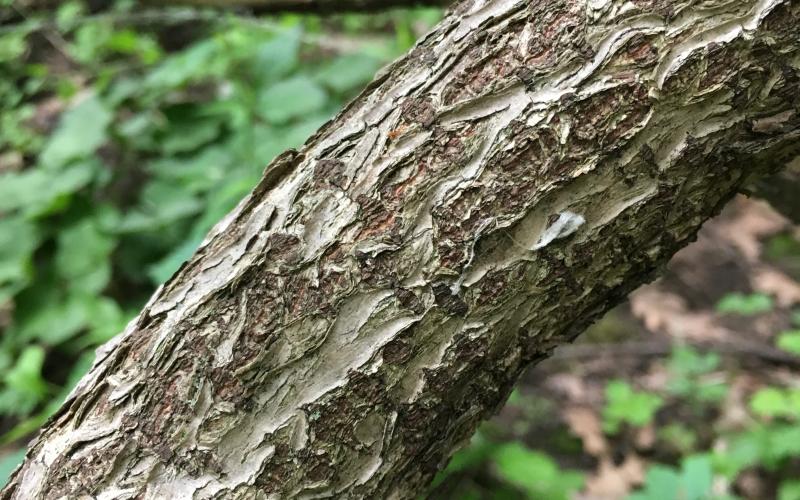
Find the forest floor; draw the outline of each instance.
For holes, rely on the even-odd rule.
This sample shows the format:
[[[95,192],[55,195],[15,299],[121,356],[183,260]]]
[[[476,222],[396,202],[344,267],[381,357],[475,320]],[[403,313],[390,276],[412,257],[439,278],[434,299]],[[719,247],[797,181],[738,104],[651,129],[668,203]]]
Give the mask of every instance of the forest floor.
[[[793,422],[800,404],[791,388],[800,385],[797,307],[800,303],[800,230],[764,203],[740,196],[702,230],[697,240],[674,257],[662,279],[641,288],[582,335],[575,344],[559,348],[553,357],[528,371],[509,402],[495,418],[486,424],[430,497],[435,498],[497,498],[500,490],[505,498],[555,498],[567,495],[586,499],[623,498],[638,489],[637,497],[654,499],[697,498],[799,499],[795,478],[800,477],[797,444],[783,443],[793,449],[769,457],[773,442],[790,439],[780,422]],[[544,479],[526,484],[525,475],[509,467],[504,458],[509,453],[524,461]]]

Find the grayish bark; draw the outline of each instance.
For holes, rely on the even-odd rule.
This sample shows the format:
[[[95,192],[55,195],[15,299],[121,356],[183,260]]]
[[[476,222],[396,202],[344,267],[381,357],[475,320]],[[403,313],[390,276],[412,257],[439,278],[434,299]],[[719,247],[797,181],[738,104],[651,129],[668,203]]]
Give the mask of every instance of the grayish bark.
[[[590,322],[647,279],[748,181],[799,156],[800,0],[472,0],[462,3],[406,56],[385,70],[356,100],[297,151],[275,159],[257,188],[210,233],[202,248],[155,295],[124,333],[100,351],[95,366],[42,432],[0,499],[101,498],[414,498],[480,422],[503,403],[523,368],[579,334]]]

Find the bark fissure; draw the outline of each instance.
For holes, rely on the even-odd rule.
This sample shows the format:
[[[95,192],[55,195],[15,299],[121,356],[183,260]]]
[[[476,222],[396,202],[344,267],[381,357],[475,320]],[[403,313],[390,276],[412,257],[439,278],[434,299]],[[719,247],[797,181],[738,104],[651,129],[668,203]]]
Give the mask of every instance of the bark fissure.
[[[405,57],[384,70],[358,98],[300,149],[277,158],[253,193],[213,229],[195,256],[162,287],[124,333],[100,350],[95,365],[30,449],[28,457],[0,498],[46,498],[92,496],[99,498],[413,498],[480,422],[502,403],[524,367],[543,358],[650,277],[746,182],[800,155],[798,100],[800,85],[800,2],[788,0],[633,0],[474,0],[461,3]]]

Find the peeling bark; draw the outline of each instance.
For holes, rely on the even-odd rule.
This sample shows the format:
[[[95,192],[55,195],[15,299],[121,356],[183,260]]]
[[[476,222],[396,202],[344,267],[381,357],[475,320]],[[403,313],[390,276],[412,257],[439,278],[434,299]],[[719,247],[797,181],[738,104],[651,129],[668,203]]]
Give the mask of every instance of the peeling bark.
[[[91,498],[414,498],[481,421],[501,406],[524,367],[544,358],[645,281],[748,181],[800,156],[800,43],[800,0],[472,0],[461,3],[405,57],[384,70],[355,101],[297,151],[276,158],[255,190],[210,233],[200,250],[154,296],[125,332],[99,351],[96,364],[41,433],[0,499]]]

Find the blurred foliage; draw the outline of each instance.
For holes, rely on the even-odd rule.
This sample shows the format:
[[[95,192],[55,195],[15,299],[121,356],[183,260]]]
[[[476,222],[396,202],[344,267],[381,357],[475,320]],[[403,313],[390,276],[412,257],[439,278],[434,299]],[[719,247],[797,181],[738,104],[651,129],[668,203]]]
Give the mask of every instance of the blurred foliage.
[[[725,398],[728,392],[728,388],[724,381],[714,378],[711,374],[719,369],[721,360],[719,355],[714,352],[703,354],[687,346],[676,346],[668,363],[668,369],[671,376],[668,386],[668,390],[672,395],[683,398],[689,402],[694,402],[701,405],[707,403],[719,403]]]
[[[717,305],[717,311],[721,313],[730,314],[736,314],[744,316],[751,316],[770,311],[774,306],[773,298],[768,295],[760,293],[747,294],[737,293],[730,293],[722,298]]]
[[[384,65],[407,50],[441,15],[435,8],[321,18],[289,15],[263,19],[190,8],[141,11],[133,1],[117,1],[111,10],[93,13],[88,2],[71,0],[45,12],[4,11],[2,18],[14,20],[0,26],[0,343],[0,446],[33,433],[56,408],[91,364],[93,349],[121,331],[154,291],[193,253],[211,227],[238,203],[257,182],[269,161],[287,148],[300,146],[316,129],[337,113]],[[16,452],[0,461],[0,479],[21,456]]]
[[[628,500],[724,500],[738,498],[731,489],[740,475],[748,471],[770,474],[778,483],[777,497],[781,500],[798,500],[797,464],[800,459],[800,388],[765,386],[749,395],[749,417],[744,425],[715,430],[718,446],[698,449],[700,441],[710,442],[692,422],[702,422],[706,415],[697,413],[695,420],[687,419],[687,424],[673,422],[659,427],[655,449],[678,451],[671,461],[651,461],[640,488],[628,496]],[[584,473],[564,466],[545,450],[530,449],[506,437],[495,441],[489,437],[494,432],[490,422],[486,424],[466,448],[457,452],[446,470],[440,474],[433,486],[438,493],[450,481],[458,485],[447,489],[448,498],[495,499],[564,499],[579,491],[586,479]],[[725,381],[710,382],[710,376],[719,370],[720,358],[714,353],[703,354],[688,346],[676,345],[667,363],[669,379],[662,392],[637,391],[629,383],[613,379],[606,384],[606,401],[603,411],[603,432],[608,440],[628,440],[645,426],[655,425],[656,415],[669,406],[680,414],[685,409],[696,412],[699,403],[709,409],[717,408],[729,389]],[[521,396],[517,391],[508,404],[519,406],[532,396]],[[536,431],[533,436],[552,453],[544,434]],[[561,462],[574,460],[559,453]],[[483,477],[487,470],[491,477]]]
[[[777,342],[777,346],[781,349],[792,354],[800,356],[800,330],[789,330],[781,333],[778,337]]]
[[[605,431],[610,434],[614,434],[618,432],[623,424],[641,427],[651,422],[659,408],[664,405],[664,400],[657,395],[645,392],[636,392],[627,382],[620,380],[612,380],[606,387],[606,396],[607,404],[604,409],[603,416],[603,426]]]
[[[680,469],[662,465],[651,466],[647,472],[644,485],[641,490],[629,496],[627,500],[661,500],[665,499],[698,500],[705,500],[711,498],[721,500],[722,496],[714,496],[712,492],[713,475],[710,458],[705,455],[694,455],[685,457],[682,461]]]

